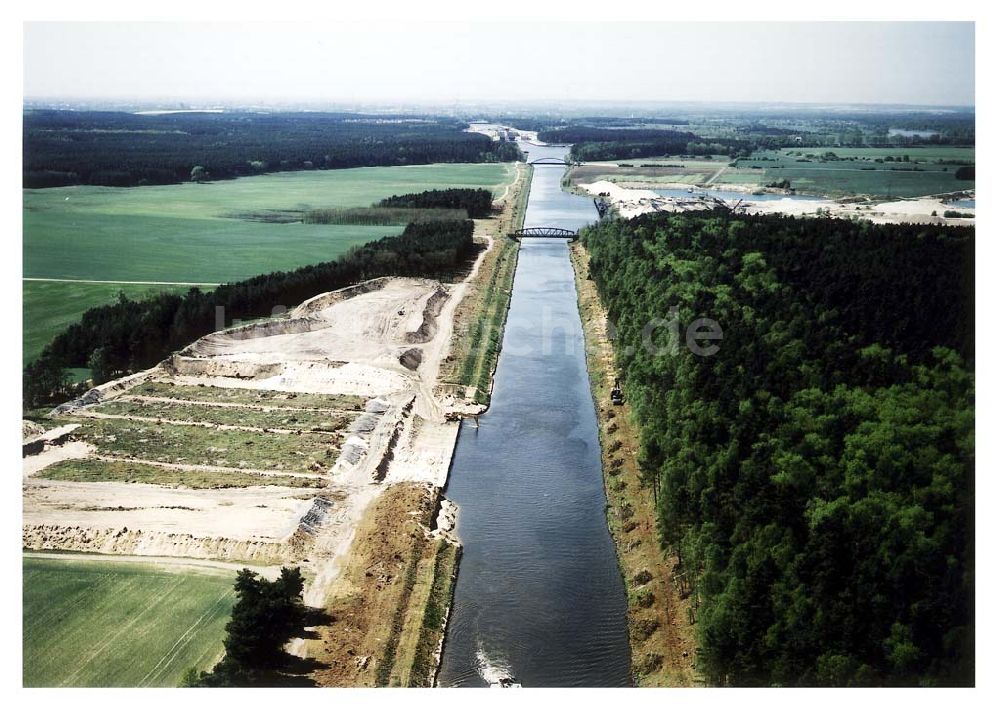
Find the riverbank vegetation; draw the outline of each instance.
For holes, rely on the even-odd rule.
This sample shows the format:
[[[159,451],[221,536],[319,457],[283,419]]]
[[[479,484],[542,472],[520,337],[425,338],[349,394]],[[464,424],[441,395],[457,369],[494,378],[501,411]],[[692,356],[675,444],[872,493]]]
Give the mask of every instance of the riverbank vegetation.
[[[456,386],[474,387],[474,401],[482,405],[488,405],[491,392],[491,383],[499,355],[520,247],[519,242],[510,239],[506,236],[522,227],[529,194],[533,170],[529,164],[521,167],[499,215],[488,222],[476,223],[490,233],[493,243],[474,278],[470,281],[468,291],[456,310],[453,337],[449,355],[442,365],[441,376],[443,382]]]
[[[691,598],[697,619],[700,668],[709,683],[735,685],[964,685],[972,683],[973,497],[973,231],[969,229],[716,213],[645,216],[628,221],[608,221],[583,231],[592,276],[616,330],[616,360],[641,433],[640,462],[657,501],[659,536],[679,562],[678,581]],[[694,342],[721,347],[713,356],[699,356],[684,347],[684,329],[700,316],[716,320],[723,329],[723,340]],[[644,328],[655,319],[675,319],[682,326],[653,329],[654,352],[643,346]]]
[[[691,601],[673,577],[679,561],[674,553],[664,554],[657,536],[657,512],[652,490],[639,464],[640,427],[633,417],[629,403],[611,404],[610,394],[615,382],[614,354],[607,330],[607,317],[594,283],[589,277],[589,258],[581,243],[571,244],[570,252],[575,274],[578,302],[586,345],[587,368],[596,408],[606,494],[608,526],[615,544],[628,602],[628,621],[632,674],[636,684],[642,687],[693,686],[702,682],[696,667],[696,648]]]
[[[466,124],[449,118],[338,113],[184,112],[149,115],[102,111],[31,110],[24,113],[24,187],[39,188],[66,185],[134,186],[225,179],[279,171],[354,168],[361,166],[391,166],[439,163],[479,163],[517,160],[521,155],[515,144],[492,142],[488,137],[464,131]]]

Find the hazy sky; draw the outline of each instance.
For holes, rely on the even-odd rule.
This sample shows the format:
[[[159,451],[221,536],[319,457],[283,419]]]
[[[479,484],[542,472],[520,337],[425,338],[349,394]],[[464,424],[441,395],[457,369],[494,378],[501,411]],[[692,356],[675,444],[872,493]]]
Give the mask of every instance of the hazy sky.
[[[974,25],[970,23],[623,23],[565,24],[510,22],[431,24],[373,22],[336,24],[26,23],[24,89],[26,98],[182,99],[206,103],[214,101],[407,102],[537,101],[542,100],[826,102],[974,105]]]

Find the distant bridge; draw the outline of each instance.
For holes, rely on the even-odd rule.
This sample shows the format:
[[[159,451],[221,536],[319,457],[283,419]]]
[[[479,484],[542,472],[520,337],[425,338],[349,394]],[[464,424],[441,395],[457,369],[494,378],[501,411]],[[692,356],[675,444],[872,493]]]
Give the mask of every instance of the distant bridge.
[[[547,157],[545,158],[540,158],[529,162],[528,165],[539,166],[545,166],[549,165],[556,166],[567,166],[578,165],[579,163],[571,161],[567,159],[563,159],[551,157]]]
[[[510,239],[520,240],[522,238],[540,238],[563,239],[575,240],[578,236],[577,231],[554,227],[532,227],[523,229],[509,234]]]

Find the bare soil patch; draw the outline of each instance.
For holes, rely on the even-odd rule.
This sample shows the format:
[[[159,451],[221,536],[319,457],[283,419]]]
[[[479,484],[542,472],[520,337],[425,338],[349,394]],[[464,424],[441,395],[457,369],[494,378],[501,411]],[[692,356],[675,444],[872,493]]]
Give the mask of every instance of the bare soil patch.
[[[443,587],[449,592],[454,563],[454,553],[442,553],[450,562],[439,557],[439,550],[452,544],[432,533],[438,502],[438,489],[419,484],[408,483],[391,486],[366,511],[337,581],[332,587],[324,608],[332,621],[317,631],[319,639],[306,641],[304,653],[327,666],[314,674],[316,681],[325,686],[375,686],[430,685],[432,671],[437,665],[427,658],[436,652],[443,629],[443,612],[432,609],[428,615],[428,602],[441,606]]]

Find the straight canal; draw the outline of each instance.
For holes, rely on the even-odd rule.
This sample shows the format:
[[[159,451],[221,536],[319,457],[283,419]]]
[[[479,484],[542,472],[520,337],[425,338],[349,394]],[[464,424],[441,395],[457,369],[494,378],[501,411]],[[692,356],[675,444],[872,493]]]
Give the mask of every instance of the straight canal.
[[[526,687],[583,686],[623,686],[631,683],[625,593],[607,524],[597,425],[586,369],[583,336],[567,242],[553,239],[526,239],[522,242],[490,409],[476,422],[463,421],[445,495],[459,505],[458,533],[463,549],[438,682],[442,686],[484,686],[510,676]],[[597,219],[593,201],[561,191],[562,167],[538,166],[534,172],[524,226],[576,229]],[[567,148],[523,145],[531,160],[565,155]]]

